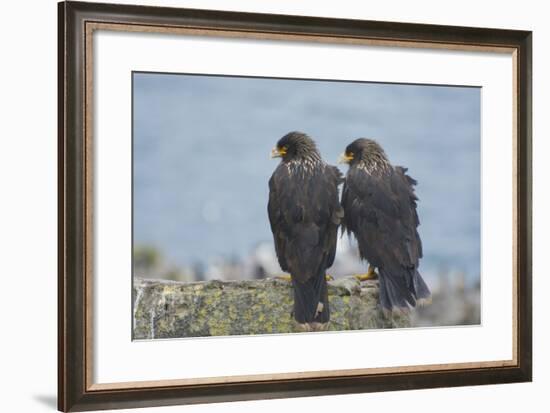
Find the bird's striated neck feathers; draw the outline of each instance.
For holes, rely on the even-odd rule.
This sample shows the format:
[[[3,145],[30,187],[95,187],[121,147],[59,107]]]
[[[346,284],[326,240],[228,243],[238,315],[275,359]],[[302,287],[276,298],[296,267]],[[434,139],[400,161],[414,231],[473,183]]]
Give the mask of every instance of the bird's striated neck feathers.
[[[391,170],[391,165],[384,151],[380,148],[375,148],[377,149],[370,148],[370,150],[362,152],[359,160],[356,164],[357,167],[364,170],[368,173],[372,175],[379,175],[387,173]]]

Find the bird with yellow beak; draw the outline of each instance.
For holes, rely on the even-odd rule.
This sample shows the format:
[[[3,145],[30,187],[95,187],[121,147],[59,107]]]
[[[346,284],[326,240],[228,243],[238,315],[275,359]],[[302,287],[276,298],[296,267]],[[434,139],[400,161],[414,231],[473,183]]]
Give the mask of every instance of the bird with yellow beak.
[[[379,301],[384,312],[407,312],[411,306],[429,304],[431,293],[419,271],[419,262],[423,254],[421,241],[417,228],[420,224],[417,212],[417,198],[414,188],[418,182],[406,173],[407,169],[400,166],[393,166],[379,143],[371,139],[361,138],[349,143],[339,161],[349,165],[342,193],[341,203],[345,213],[341,228],[357,240],[360,258],[369,262],[369,271],[362,279],[372,278],[377,268],[380,286]]]
[[[336,167],[326,164],[322,159],[314,141],[306,134],[299,132],[291,132],[281,138],[271,153],[272,157],[281,159],[269,182],[269,192],[268,213],[277,257],[282,270],[290,274],[294,292],[294,303],[292,313],[301,331],[321,331],[327,328],[330,317],[326,271],[333,264],[335,256],[338,230],[343,214],[338,197],[338,187],[342,180],[342,175]]]

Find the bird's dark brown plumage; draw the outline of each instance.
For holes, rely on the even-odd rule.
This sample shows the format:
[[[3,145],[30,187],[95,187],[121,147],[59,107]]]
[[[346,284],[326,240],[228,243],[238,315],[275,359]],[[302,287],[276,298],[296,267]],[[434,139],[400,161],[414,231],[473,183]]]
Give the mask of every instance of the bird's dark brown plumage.
[[[274,151],[275,156],[283,157],[269,181],[269,195],[268,212],[277,256],[282,270],[291,274],[294,290],[294,318],[300,323],[326,323],[330,319],[326,278],[326,271],[333,263],[335,255],[338,229],[343,213],[338,197],[338,186],[342,181],[342,176],[338,169],[323,162],[313,140],[303,133],[291,132],[280,139]]]
[[[378,269],[380,281],[380,303],[385,310],[404,309],[414,306],[420,300],[427,300],[430,296],[430,291],[418,271],[419,261],[422,256],[422,244],[417,229],[419,222],[416,208],[418,199],[413,190],[417,182],[408,175],[406,168],[391,165],[384,151],[378,143],[369,139],[358,139],[347,147],[344,156],[349,166],[342,194],[342,204],[345,214],[342,226],[349,234],[353,233],[357,240],[361,258]]]

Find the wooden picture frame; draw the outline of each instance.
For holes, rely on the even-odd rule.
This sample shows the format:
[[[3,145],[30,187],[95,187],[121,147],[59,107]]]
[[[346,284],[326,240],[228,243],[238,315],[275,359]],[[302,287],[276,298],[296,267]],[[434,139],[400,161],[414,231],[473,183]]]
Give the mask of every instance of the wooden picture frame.
[[[532,376],[531,197],[531,90],[532,32],[524,31],[306,17],[92,3],[64,2],[58,4],[58,106],[59,147],[58,152],[59,255],[58,292],[58,408],[62,411],[73,411],[293,397],[531,381]],[[513,343],[515,355],[513,362],[463,363],[459,366],[441,365],[366,370],[347,374],[322,374],[280,375],[270,379],[258,378],[212,381],[172,381],[117,385],[97,385],[93,383],[91,308],[93,299],[91,258],[93,242],[92,223],[93,141],[91,96],[93,85],[91,77],[92,33],[99,28],[124,31],[186,34],[190,32],[209,35],[340,43],[488,51],[507,50],[513,52],[515,65],[515,201],[515,242],[514,295],[515,315]]]

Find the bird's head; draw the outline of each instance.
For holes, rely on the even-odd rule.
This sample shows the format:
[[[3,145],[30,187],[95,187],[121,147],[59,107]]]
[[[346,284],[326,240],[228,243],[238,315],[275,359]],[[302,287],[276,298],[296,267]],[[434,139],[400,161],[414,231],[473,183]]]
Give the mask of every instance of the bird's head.
[[[319,155],[315,142],[305,133],[295,131],[287,134],[281,138],[271,152],[271,158],[282,158],[283,161],[287,161],[299,159],[313,158],[318,159]]]
[[[346,163],[351,166],[359,163],[363,163],[370,169],[389,165],[388,159],[383,149],[375,140],[363,138],[357,139],[347,146],[345,152],[340,156],[339,163]]]

